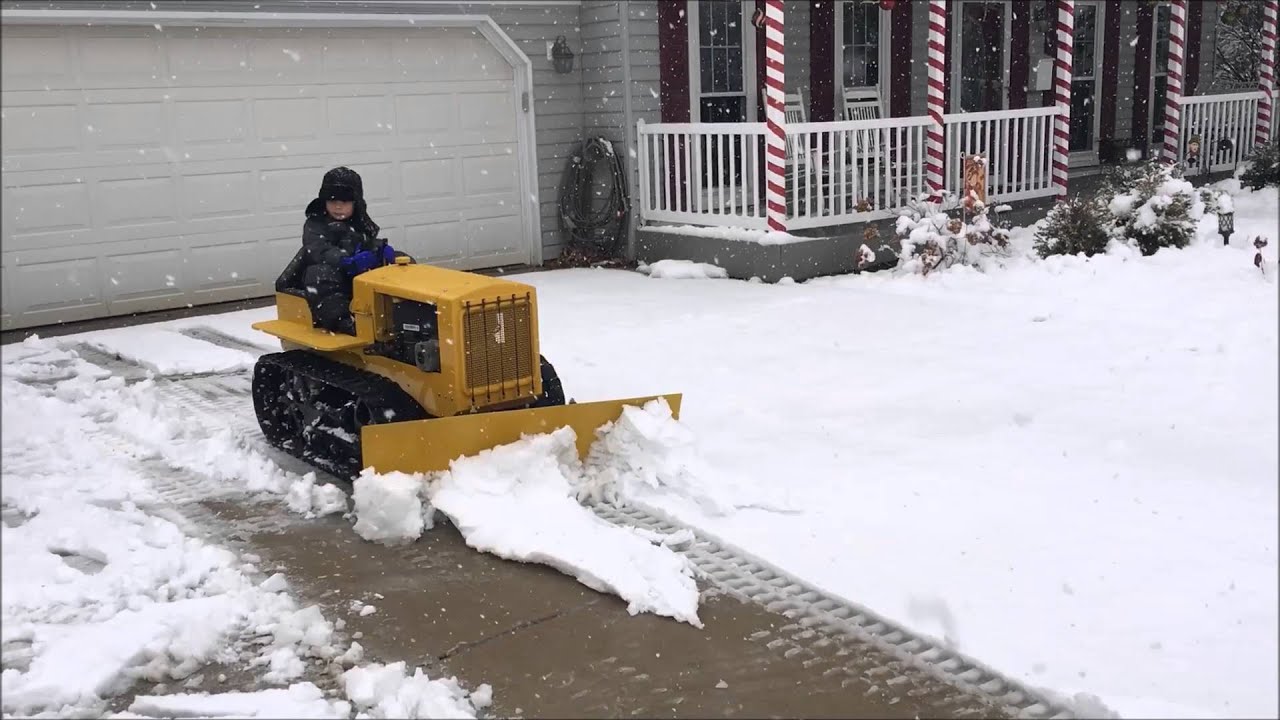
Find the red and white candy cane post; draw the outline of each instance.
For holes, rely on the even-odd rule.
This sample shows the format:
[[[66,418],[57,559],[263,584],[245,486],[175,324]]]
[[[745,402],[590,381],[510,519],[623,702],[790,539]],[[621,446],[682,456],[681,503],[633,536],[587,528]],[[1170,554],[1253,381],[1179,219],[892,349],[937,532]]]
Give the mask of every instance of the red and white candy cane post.
[[[1275,77],[1275,64],[1277,29],[1277,17],[1280,10],[1280,0],[1264,0],[1261,54],[1259,72],[1259,89],[1263,96],[1259,101],[1257,121],[1255,131],[1255,145],[1264,145],[1270,141],[1271,128],[1274,109],[1273,99],[1276,86]]]
[[[785,45],[783,0],[766,0],[764,21],[765,25],[765,82],[766,104],[766,213],[768,229],[772,231],[785,232],[786,206],[785,173],[786,154],[785,119]]]
[[[1058,199],[1066,199],[1068,192],[1068,182],[1071,103],[1075,0],[1057,0],[1056,47],[1054,67],[1054,92],[1057,115],[1053,126],[1054,142],[1052,178]]]
[[[925,148],[925,177],[931,201],[941,202],[943,187],[944,141],[944,129],[943,124],[945,80],[945,61],[947,49],[947,17],[945,0],[930,0],[928,10],[927,81],[927,113],[932,121],[927,130]]]
[[[1163,159],[1169,163],[1177,163],[1179,153],[1186,39],[1187,5],[1185,0],[1171,0],[1170,9],[1170,32],[1167,62],[1167,87],[1166,92],[1163,152]]]

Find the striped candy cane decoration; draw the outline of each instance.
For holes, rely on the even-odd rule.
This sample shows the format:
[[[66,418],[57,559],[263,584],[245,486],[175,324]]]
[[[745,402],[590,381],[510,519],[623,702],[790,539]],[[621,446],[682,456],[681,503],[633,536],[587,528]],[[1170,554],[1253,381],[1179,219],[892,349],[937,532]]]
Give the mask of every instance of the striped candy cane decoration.
[[[1263,15],[1262,42],[1259,75],[1259,89],[1263,95],[1259,102],[1257,122],[1255,130],[1255,145],[1265,145],[1270,139],[1271,124],[1273,115],[1273,95],[1275,88],[1275,60],[1277,29],[1277,17],[1280,4],[1277,0],[1265,0]]]
[[[1054,126],[1053,181],[1060,199],[1065,199],[1068,192],[1069,151],[1074,29],[1074,0],[1057,0],[1058,13],[1056,29],[1057,40],[1054,70],[1055,104],[1058,112]]]
[[[940,202],[943,188],[944,134],[943,122],[945,81],[945,58],[947,50],[947,21],[945,0],[929,0],[927,63],[927,111],[932,122],[928,127],[926,140],[925,176],[932,200]]]
[[[783,0],[766,0],[765,13],[765,56],[766,74],[765,81],[766,103],[766,200],[768,229],[785,233],[786,203],[785,178],[786,149],[785,124],[785,45]]]
[[[1167,65],[1167,82],[1164,131],[1163,158],[1167,163],[1174,163],[1178,160],[1184,65],[1187,9],[1186,0],[1172,0],[1170,8],[1170,32]]]

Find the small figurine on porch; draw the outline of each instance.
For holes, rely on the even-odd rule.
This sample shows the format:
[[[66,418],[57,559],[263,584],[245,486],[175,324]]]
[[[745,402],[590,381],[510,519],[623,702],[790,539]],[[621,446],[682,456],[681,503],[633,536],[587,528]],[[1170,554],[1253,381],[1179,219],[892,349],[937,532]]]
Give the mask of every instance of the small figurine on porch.
[[[1188,142],[1184,162],[1185,167],[1189,169],[1201,168],[1201,138],[1197,135],[1193,135]]]
[[[982,212],[987,200],[986,188],[987,170],[987,161],[985,156],[981,154],[962,155],[963,167],[963,183],[962,187],[963,199],[963,206],[966,213],[978,214]]]

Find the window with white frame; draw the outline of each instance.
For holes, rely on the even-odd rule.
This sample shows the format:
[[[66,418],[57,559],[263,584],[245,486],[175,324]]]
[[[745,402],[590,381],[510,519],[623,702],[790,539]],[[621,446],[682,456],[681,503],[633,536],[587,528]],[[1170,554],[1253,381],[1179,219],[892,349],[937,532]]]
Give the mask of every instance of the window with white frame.
[[[838,45],[841,54],[840,79],[844,88],[871,88],[880,86],[884,63],[884,55],[882,45],[882,13],[876,0],[843,0],[836,5],[839,12],[838,25],[839,30]]]
[[[747,55],[744,39],[743,6],[738,0],[699,0],[696,4],[696,21],[699,82],[698,99],[699,120],[703,122],[738,122],[747,120],[747,104],[748,94],[745,82]]]

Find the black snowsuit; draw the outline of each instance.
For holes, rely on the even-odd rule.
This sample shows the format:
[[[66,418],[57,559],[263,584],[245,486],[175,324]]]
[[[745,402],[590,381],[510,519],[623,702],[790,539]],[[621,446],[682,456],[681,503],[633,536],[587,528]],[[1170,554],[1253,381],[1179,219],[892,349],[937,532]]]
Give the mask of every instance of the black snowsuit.
[[[343,261],[361,251],[372,251],[381,257],[386,241],[378,238],[379,226],[369,217],[359,174],[345,167],[337,167],[325,174],[318,196],[305,209],[306,218],[302,233],[302,249],[299,254],[304,266],[302,280],[315,325],[336,332],[355,335],[354,319],[350,311],[352,289],[352,275],[343,265]],[[349,200],[355,204],[351,217],[344,221],[335,220],[327,214],[326,203],[328,199]]]

